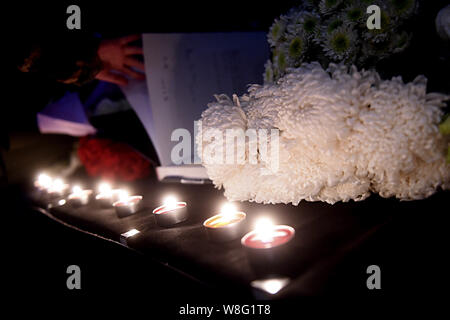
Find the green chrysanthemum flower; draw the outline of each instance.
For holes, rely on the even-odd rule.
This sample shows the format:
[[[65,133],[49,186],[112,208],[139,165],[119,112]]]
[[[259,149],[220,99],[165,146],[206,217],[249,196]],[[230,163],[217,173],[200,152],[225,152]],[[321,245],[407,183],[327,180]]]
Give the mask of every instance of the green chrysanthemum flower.
[[[391,17],[387,11],[385,10],[381,10],[380,13],[380,29],[375,29],[377,28],[372,29],[364,28],[365,31],[363,35],[364,39],[369,40],[373,42],[381,42],[385,41],[389,37],[389,33],[392,31],[393,27],[393,22]]]
[[[318,27],[319,21],[319,19],[315,16],[311,15],[307,15],[303,20],[303,28],[306,34],[312,34],[316,33]]]
[[[390,0],[389,3],[393,10],[396,15],[402,16],[411,14],[414,10],[416,5],[416,1],[414,0]]]
[[[279,70],[279,74],[284,74],[285,71],[287,67],[287,58],[284,52],[283,51],[279,51],[277,54],[277,56],[275,58],[277,69]]]
[[[304,50],[304,42],[302,38],[300,37],[296,37],[291,40],[291,41],[288,48],[289,57],[295,60],[299,59],[302,55]]]
[[[450,135],[450,114],[448,114],[444,117],[444,121],[439,125],[439,130],[441,134],[446,135]]]
[[[265,84],[266,83],[273,83],[274,77],[274,72],[272,63],[270,59],[266,62],[265,66],[264,79]]]
[[[333,60],[336,61],[349,61],[351,57],[355,50],[356,39],[356,35],[354,30],[350,28],[344,27],[340,27],[328,36],[324,46],[325,54]]]
[[[362,8],[360,7],[350,7],[350,8],[346,10],[345,15],[347,19],[351,22],[356,23],[360,21],[364,16],[364,12]]]
[[[279,41],[282,40],[286,27],[286,22],[281,19],[277,19],[272,25],[269,32],[268,37],[269,44],[272,46],[276,46]]]
[[[335,52],[342,53],[346,52],[350,47],[350,39],[345,33],[341,33],[337,32],[339,33],[334,34],[330,42],[332,47]]]
[[[344,20],[339,17],[332,19],[329,23],[326,30],[328,34],[330,34],[332,33],[344,24]]]
[[[325,15],[330,14],[338,8],[343,1],[344,0],[321,0],[319,4],[319,7],[320,13],[325,14]]]

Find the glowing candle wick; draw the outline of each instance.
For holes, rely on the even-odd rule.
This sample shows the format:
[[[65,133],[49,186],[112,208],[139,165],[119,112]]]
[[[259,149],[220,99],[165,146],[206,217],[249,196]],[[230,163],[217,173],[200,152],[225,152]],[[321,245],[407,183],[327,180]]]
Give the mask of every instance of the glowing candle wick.
[[[119,194],[119,198],[121,202],[123,202],[127,205],[128,205],[129,199],[129,195],[127,191],[121,191]]]
[[[177,202],[176,198],[170,196],[164,199],[164,204],[167,208],[168,210],[172,210],[177,208]]]
[[[257,234],[255,238],[259,240],[264,243],[268,243],[272,242],[276,234],[273,223],[270,220],[266,219],[262,219],[257,222],[255,230],[256,230]]]
[[[111,186],[107,183],[101,183],[99,186],[99,193],[105,195],[110,196],[112,192],[112,190]]]
[[[49,176],[45,174],[40,174],[38,178],[38,186],[41,187],[45,189],[49,188],[52,184],[52,178]]]
[[[72,190],[72,193],[75,195],[80,196],[82,194],[82,190],[81,187],[77,186],[74,186]]]

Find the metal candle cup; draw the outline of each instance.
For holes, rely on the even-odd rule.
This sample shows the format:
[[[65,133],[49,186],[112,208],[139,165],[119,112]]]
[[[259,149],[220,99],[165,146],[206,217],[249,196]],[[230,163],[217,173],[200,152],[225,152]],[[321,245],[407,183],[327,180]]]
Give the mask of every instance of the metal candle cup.
[[[46,195],[48,190],[51,186],[53,182],[53,179],[49,176],[45,174],[40,174],[36,180],[34,182],[34,186],[37,190],[40,196],[41,195]]]
[[[67,195],[68,193],[69,185],[64,183],[60,180],[54,180],[52,184],[47,190],[47,194],[49,199],[61,198]]]
[[[115,208],[116,212],[119,217],[123,217],[131,215],[137,212],[142,209],[142,202],[143,196],[139,196],[135,195],[137,196],[130,196],[125,199],[120,200],[113,203],[113,207]]]
[[[245,249],[250,263],[254,270],[258,275],[279,274],[289,274],[293,266],[290,260],[290,258],[294,255],[291,241],[295,234],[294,228],[284,225],[274,225],[267,229],[263,230],[256,229],[248,233],[240,240]]]
[[[67,204],[76,207],[87,205],[91,199],[93,192],[92,190],[81,190],[77,191],[73,190],[75,191],[69,195],[67,199]]]
[[[188,216],[187,207],[187,202],[176,202],[172,204],[165,204],[153,210],[154,217],[155,215],[156,222],[159,226],[166,227],[174,225],[182,222],[186,220]]]
[[[244,225],[243,221],[244,221],[247,215],[243,212],[234,212],[232,213],[221,213],[214,216],[204,221],[203,225],[206,229],[209,239],[213,241],[220,242],[230,241],[239,238],[243,233]]]

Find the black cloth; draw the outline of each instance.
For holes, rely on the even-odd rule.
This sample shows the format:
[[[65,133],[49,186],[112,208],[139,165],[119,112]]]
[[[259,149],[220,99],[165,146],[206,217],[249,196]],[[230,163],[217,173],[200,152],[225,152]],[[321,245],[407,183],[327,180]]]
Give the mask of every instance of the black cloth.
[[[443,211],[449,192],[440,192],[426,200],[406,202],[401,202],[395,199],[384,199],[374,195],[364,201],[334,204],[301,202],[297,207],[289,205],[265,205],[245,202],[237,204],[247,215],[248,231],[259,216],[270,216],[276,223],[291,225],[296,231],[290,256],[295,269],[285,274],[292,278],[291,284],[271,299],[327,294],[350,295],[369,295],[378,294],[366,288],[366,268],[374,263],[382,269],[383,296],[415,295],[421,292],[434,292],[442,286],[441,278],[445,273],[444,253],[448,235],[443,229],[448,220]],[[128,246],[211,286],[229,291],[238,291],[250,295],[255,293],[250,286],[250,282],[265,276],[251,265],[239,239],[228,243],[215,243],[208,240],[202,222],[217,212],[221,204],[226,201],[222,192],[209,185],[164,184],[151,180],[125,186],[134,194],[143,194],[146,209],[129,217],[119,218],[113,209],[100,209],[94,204],[76,209],[63,206],[49,209],[51,215],[70,224],[118,242],[121,234],[134,227],[142,233],[128,240]],[[170,228],[163,228],[156,225],[151,212],[167,194],[175,194],[179,199],[188,202],[189,220]],[[41,207],[46,204],[34,198]]]

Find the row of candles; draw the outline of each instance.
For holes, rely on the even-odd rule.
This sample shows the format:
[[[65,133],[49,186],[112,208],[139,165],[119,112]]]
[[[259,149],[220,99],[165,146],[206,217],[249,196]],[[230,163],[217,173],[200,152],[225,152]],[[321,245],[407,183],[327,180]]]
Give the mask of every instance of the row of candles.
[[[216,242],[223,242],[233,240],[241,237],[241,243],[247,250],[252,260],[259,264],[272,264],[277,261],[282,264],[282,254],[276,254],[280,249],[291,241],[295,233],[294,228],[286,225],[274,225],[269,218],[263,218],[257,221],[253,230],[243,235],[246,231],[246,213],[239,211],[232,203],[227,203],[222,207],[221,211],[204,221],[203,225],[210,239]],[[91,201],[95,201],[101,206],[107,208],[113,207],[119,217],[131,215],[143,209],[142,203],[143,197],[139,195],[131,195],[123,189],[113,189],[108,183],[101,183],[95,196],[93,190],[83,189],[79,186],[74,186],[69,192],[70,186],[60,179],[54,179],[45,174],[40,174],[35,183],[35,187],[50,199],[59,199],[60,203],[77,207],[86,205]],[[164,227],[168,227],[182,222],[188,219],[188,204],[170,196],[165,198],[163,204],[152,211],[158,225]],[[139,233],[135,231],[130,236]]]

